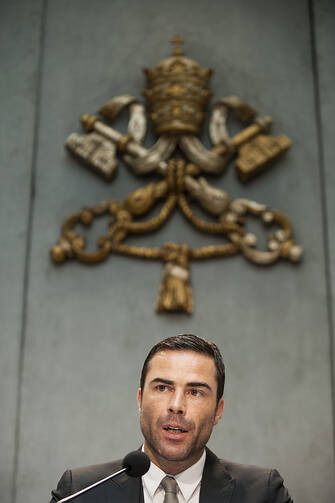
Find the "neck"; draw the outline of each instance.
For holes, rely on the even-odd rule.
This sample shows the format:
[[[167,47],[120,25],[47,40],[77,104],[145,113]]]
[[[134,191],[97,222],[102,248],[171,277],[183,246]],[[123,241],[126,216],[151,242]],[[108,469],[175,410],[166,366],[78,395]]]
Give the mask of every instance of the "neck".
[[[167,459],[154,450],[144,441],[144,451],[149,457],[151,462],[161,469],[164,473],[172,475],[176,475],[184,471],[189,468],[197,462],[201,457],[204,451],[204,448],[199,452],[195,453],[191,456],[186,459],[180,460]]]

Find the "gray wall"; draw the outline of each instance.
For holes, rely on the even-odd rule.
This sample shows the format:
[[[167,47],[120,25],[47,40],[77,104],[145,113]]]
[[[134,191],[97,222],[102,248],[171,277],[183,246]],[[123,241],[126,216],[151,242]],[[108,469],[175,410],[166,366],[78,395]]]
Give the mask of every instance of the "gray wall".
[[[226,408],[222,424],[218,425],[210,445],[219,455],[236,461],[278,467],[297,502],[334,502],[333,424],[332,393],[334,386],[333,308],[335,239],[334,166],[334,13],[333,0],[311,1],[183,1],[31,0],[24,3],[17,0],[0,5],[1,105],[2,110],[0,208],[1,261],[0,278],[1,348],[0,357],[0,491],[2,503],[46,501],[65,467],[96,463],[118,457],[141,444],[135,398],[141,363],[150,346],[162,337],[181,332],[194,332],[215,341],[223,351],[227,366]],[[212,84],[214,99],[234,93],[275,119],[274,134],[285,133],[292,139],[293,147],[284,160],[248,186],[240,186],[231,170],[214,183],[226,189],[233,197],[246,196],[286,212],[292,220],[297,240],[305,247],[305,259],[298,268],[284,262],[263,270],[248,263],[240,256],[191,265],[196,313],[191,317],[181,315],[157,316],[152,309],[161,276],[161,265],[114,256],[99,267],[90,268],[71,262],[58,269],[49,261],[48,250],[57,240],[62,219],[72,211],[107,198],[122,198],[132,189],[143,184],[122,166],[114,183],[108,186],[69,156],[62,147],[68,133],[80,130],[78,119],[83,112],[93,113],[114,94],[129,93],[139,97],[144,84],[141,67],[154,65],[171,52],[168,41],[178,32],[186,39],[186,54],[216,71]],[[163,231],[143,242],[160,243],[170,240],[204,243],[207,239],[190,230],[177,213]]]

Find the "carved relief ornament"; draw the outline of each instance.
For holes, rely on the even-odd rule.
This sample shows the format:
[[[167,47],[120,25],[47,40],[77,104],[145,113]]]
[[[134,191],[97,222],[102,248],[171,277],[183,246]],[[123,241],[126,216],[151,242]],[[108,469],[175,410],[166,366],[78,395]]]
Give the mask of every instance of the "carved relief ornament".
[[[147,123],[145,107],[130,95],[116,96],[99,110],[101,117],[85,115],[80,119],[86,130],[85,134],[72,133],[66,141],[67,149],[106,179],[111,181],[117,168],[117,155],[121,157],[136,175],[152,173],[160,175],[161,181],[152,182],[132,192],[122,201],[112,200],[104,201],[92,207],[87,207],[69,216],[63,223],[59,241],[51,248],[51,257],[57,264],[73,259],[92,264],[105,260],[110,254],[117,253],[140,258],[159,260],[165,265],[156,306],[157,311],[184,311],[191,314],[193,307],[189,268],[191,261],[230,256],[241,253],[249,260],[257,264],[271,264],[282,258],[298,263],[302,255],[302,248],[294,242],[291,224],[283,213],[270,209],[265,205],[244,198],[232,200],[224,190],[214,187],[206,180],[205,175],[221,175],[235,156],[236,172],[241,182],[246,183],[284,153],[292,144],[285,135],[274,137],[269,134],[272,122],[271,117],[256,117],[257,111],[235,96],[228,96],[218,101],[211,112],[209,130],[212,148],[207,149],[198,137],[205,118],[205,111],[211,94],[208,86],[212,71],[184,56],[181,46],[182,40],[177,36],[173,41],[175,48],[172,56],[160,62],[155,69],[144,69],[147,79],[147,86],[143,93],[148,103],[148,113],[158,139],[149,150],[142,145]],[[204,233],[222,236],[222,243],[195,248],[171,242],[159,248],[128,245],[125,241],[129,235],[149,233],[158,229],[167,221],[176,206],[193,226]],[[80,223],[90,227],[102,215],[109,216],[109,228],[107,234],[98,240],[96,252],[88,252],[85,247],[85,238],[78,233],[76,226]],[[275,223],[279,229],[268,237],[268,250],[256,249],[256,236],[245,231],[245,224],[248,214],[258,218],[266,225]],[[129,110],[128,134],[124,135],[112,127],[111,123],[126,106]],[[227,118],[232,112],[245,127],[234,136],[230,136],[227,127]],[[208,215],[207,219],[199,218],[192,210],[190,200],[199,205]],[[164,201],[161,209],[154,217],[142,218],[160,201]],[[178,146],[184,158],[171,157]]]

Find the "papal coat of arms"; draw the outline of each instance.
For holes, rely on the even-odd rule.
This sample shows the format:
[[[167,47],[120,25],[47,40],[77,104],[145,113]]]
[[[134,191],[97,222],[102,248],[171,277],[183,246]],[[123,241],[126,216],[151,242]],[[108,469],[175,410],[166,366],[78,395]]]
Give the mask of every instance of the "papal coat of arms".
[[[172,41],[175,45],[173,55],[159,63],[155,69],[144,69],[147,79],[147,86],[143,93],[147,101],[150,118],[158,138],[150,150],[142,146],[147,120],[144,106],[130,95],[121,95],[112,99],[99,110],[101,117],[83,115],[81,121],[86,130],[86,134],[71,133],[66,142],[67,148],[106,179],[111,181],[117,168],[118,154],[137,176],[154,172],[159,181],[152,182],[132,192],[123,200],[107,200],[72,214],[63,222],[60,240],[51,249],[51,257],[57,264],[73,258],[85,263],[97,263],[116,253],[164,262],[164,268],[156,306],[157,311],[183,311],[191,313],[193,308],[190,274],[190,262],[241,253],[252,262],[259,264],[270,264],[281,258],[296,262],[301,258],[302,248],[294,242],[291,224],[283,213],[269,209],[266,205],[246,199],[231,200],[226,192],[211,185],[206,179],[206,174],[220,175],[234,158],[238,177],[242,182],[246,182],[283,154],[290,146],[290,140],[284,135],[274,137],[268,134],[272,123],[271,117],[257,117],[257,111],[235,96],[228,96],[218,101],[211,112],[209,130],[212,148],[207,150],[198,137],[205,118],[205,111],[210,97],[209,82],[212,70],[202,67],[195,61],[184,56],[181,46],[183,40],[177,36]],[[159,248],[128,245],[127,236],[149,233],[158,229],[169,219],[176,208],[180,210],[188,222],[202,232],[221,236],[223,243],[193,248],[184,243],[169,242]],[[85,238],[76,231],[77,224],[92,225],[95,219],[104,215],[109,217],[108,233],[97,241],[97,251],[90,253],[85,248]],[[277,224],[278,229],[268,237],[268,250],[256,249],[256,236],[245,231],[245,222],[248,215],[257,216],[265,224]],[[124,107],[129,107],[128,135],[123,135],[110,125]],[[236,135],[230,136],[227,127],[227,118],[233,112],[243,127]],[[192,211],[190,201],[196,202],[207,214],[209,218],[201,218]],[[163,203],[158,213],[151,217],[145,217],[159,201]],[[182,158],[172,157],[177,148],[184,154]]]

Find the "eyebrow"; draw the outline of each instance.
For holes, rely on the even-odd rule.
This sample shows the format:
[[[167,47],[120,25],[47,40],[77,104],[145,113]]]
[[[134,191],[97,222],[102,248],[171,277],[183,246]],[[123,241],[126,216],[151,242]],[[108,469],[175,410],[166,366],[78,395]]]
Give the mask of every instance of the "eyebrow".
[[[207,383],[203,382],[191,382],[186,385],[189,387],[202,387],[206,388],[211,391],[212,391],[212,389]]]
[[[163,383],[169,385],[175,384],[174,383],[174,382],[170,380],[165,379],[158,377],[154,379],[150,382],[152,383],[159,382],[159,383]]]
[[[187,382],[187,387],[199,387],[206,388],[211,391],[212,391],[212,388],[205,382],[189,382],[188,384]],[[165,379],[163,378],[157,377],[150,382],[153,383],[161,383],[169,385],[173,385],[174,383],[174,381]]]

